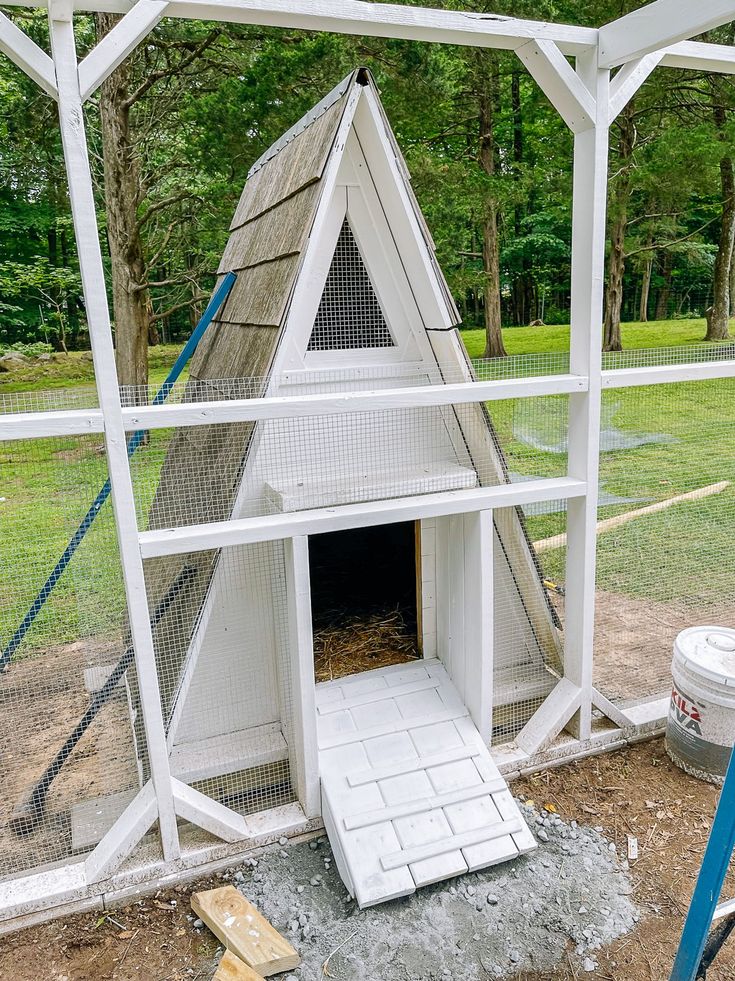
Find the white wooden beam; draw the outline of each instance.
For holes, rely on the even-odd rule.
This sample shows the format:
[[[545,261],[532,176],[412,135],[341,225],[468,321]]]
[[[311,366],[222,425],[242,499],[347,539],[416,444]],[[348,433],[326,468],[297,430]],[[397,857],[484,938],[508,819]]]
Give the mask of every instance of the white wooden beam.
[[[108,876],[123,863],[139,840],[149,831],[157,816],[157,807],[156,796],[152,781],[148,781],[85,860],[85,873],[89,883],[95,882]]]
[[[551,40],[535,39],[517,48],[516,52],[532,76],[573,133],[579,133],[594,127],[595,103],[590,91],[586,88],[557,45]]]
[[[735,73],[735,46],[689,41],[683,41],[665,49],[661,62],[661,66],[714,73],[731,74]]]
[[[535,378],[523,378],[493,381],[452,383],[444,385],[428,385],[391,389],[322,394],[286,396],[153,406],[123,408],[127,430],[163,428],[273,419],[331,415],[355,412],[375,411],[481,402],[500,399],[585,392],[587,385],[586,377],[572,375],[551,375]]]
[[[476,511],[499,507],[516,506],[553,500],[569,500],[583,497],[586,484],[580,480],[563,477],[527,481],[511,484],[413,496],[379,501],[268,515],[144,532],[139,535],[142,556],[146,559],[161,555],[170,555],[297,536]]]
[[[52,98],[57,98],[57,89],[54,68],[52,60],[38,45],[21,30],[4,13],[0,12],[0,50],[43,89]]]
[[[116,369],[102,258],[78,76],[75,38],[70,6],[65,0],[51,0],[49,8],[49,30],[57,79],[60,128],[80,270],[91,343],[97,390],[105,424],[105,443],[130,628],[133,643],[148,757],[156,799],[162,848],[166,860],[177,860],[180,853],[161,703],[144,573],[137,538],[137,518]],[[104,849],[107,843],[107,835],[97,848]]]
[[[287,679],[291,689],[290,696],[284,707],[292,716],[291,732],[294,745],[289,747],[289,758],[291,762],[291,778],[296,790],[298,799],[308,819],[320,816],[321,810],[316,715],[315,683],[308,540],[307,536],[297,536],[284,542],[288,619],[289,670]]]
[[[606,370],[602,372],[602,389],[613,389],[649,385],[677,383],[735,377],[735,359],[708,362]]]
[[[597,503],[598,499],[601,392],[601,348],[607,192],[609,71],[597,69],[596,58],[591,54],[577,59],[577,70],[582,81],[595,95],[597,114],[595,129],[575,135],[573,189],[570,364],[572,371],[588,375],[589,387],[587,393],[571,396],[569,402],[568,473],[586,484],[586,497],[570,500],[567,513],[566,605],[564,671],[566,679],[582,692],[573,734],[583,741],[590,738],[595,597]]]
[[[574,54],[597,43],[597,29],[555,24],[484,13],[466,12],[355,0],[173,0],[168,14],[178,17],[255,24],[269,26],[351,34],[359,36],[376,36],[466,45],[512,49],[520,42],[534,38],[556,41],[565,53]],[[98,0],[102,4],[120,10],[130,9],[127,0]],[[83,0],[78,9],[97,7],[97,0]]]
[[[661,50],[643,56],[622,66],[611,81],[610,86],[610,106],[608,120],[608,125],[613,122],[661,61],[663,54]]]
[[[515,745],[529,757],[545,749],[562,730],[576,712],[581,710],[583,699],[583,690],[565,677],[560,680],[553,690],[539,707],[514,740]]]
[[[101,410],[68,410],[64,411],[13,413],[0,415],[0,442],[10,440],[56,436],[81,435],[89,433],[100,433],[104,431],[103,416]]]
[[[247,839],[251,836],[246,819],[241,815],[210,797],[200,792],[177,779],[172,778],[173,794],[177,816],[192,823],[227,842],[234,842]]]
[[[657,0],[599,28],[599,68],[610,68],[638,58],[648,53],[691,38],[729,22],[735,19],[735,0]]]
[[[82,101],[86,101],[99,86],[125,59],[134,49],[154,28],[164,16],[168,5],[168,0],[139,0],[136,4],[88,54],[79,65],[79,82]]]
[[[493,515],[491,509],[463,515],[464,561],[464,635],[465,655],[463,699],[473,721],[486,745],[491,744],[492,726],[494,638]]]

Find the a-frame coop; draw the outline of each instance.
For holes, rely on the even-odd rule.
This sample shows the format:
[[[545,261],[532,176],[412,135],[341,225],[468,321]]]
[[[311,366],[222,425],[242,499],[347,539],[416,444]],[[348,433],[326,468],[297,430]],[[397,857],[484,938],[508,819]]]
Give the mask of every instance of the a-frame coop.
[[[324,534],[150,560],[146,569],[152,610],[186,567],[191,582],[154,630],[173,775],[251,813],[297,799],[308,817],[323,816],[343,879],[362,906],[411,892],[416,886],[510,858],[534,844],[487,750],[494,730],[527,719],[557,680],[558,634],[519,511],[513,508],[421,520],[420,512],[382,517],[376,502],[460,490],[508,481],[502,453],[483,404],[401,408],[196,427],[174,433],[150,515],[151,528],[244,517],[371,503]],[[220,270],[237,272],[237,283],[193,361],[187,398],[342,392],[468,381],[473,373],[456,330],[458,313],[434,256],[432,241],[410,187],[408,174],[368,71],[352,73],[253,166],[238,206]],[[360,671],[322,683],[314,683],[312,627],[358,620],[370,603],[399,612],[416,645],[407,662]]]

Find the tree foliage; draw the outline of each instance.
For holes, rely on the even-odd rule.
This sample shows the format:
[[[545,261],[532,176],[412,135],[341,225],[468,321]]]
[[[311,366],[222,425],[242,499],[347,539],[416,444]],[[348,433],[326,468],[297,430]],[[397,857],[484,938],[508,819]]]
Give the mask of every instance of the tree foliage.
[[[98,93],[87,108],[103,250],[125,264],[124,289],[135,296],[146,327],[146,341],[177,339],[189,333],[213,284],[214,274],[249,166],[285,130],[357,64],[366,64],[374,73],[436,243],[438,255],[466,323],[488,329],[488,353],[501,353],[500,325],[568,322],[571,255],[572,137],[513,53],[166,19],[117,73],[116,112],[126,114],[126,133],[112,135],[103,124],[110,88]],[[733,274],[735,89],[732,79],[659,68],[613,126],[610,160],[609,243],[605,343],[617,346],[619,320],[711,313],[712,337],[726,337]],[[45,340],[60,348],[86,345],[86,327],[54,104],[4,58],[0,72],[0,344]],[[601,25],[639,3],[503,0],[492,12]],[[131,183],[124,228],[109,206],[115,160]],[[81,54],[112,24],[80,16],[77,29]],[[43,15],[23,15],[21,27],[46,46]],[[732,42],[725,29],[707,40]],[[124,306],[110,287],[117,314]],[[446,2],[467,10],[460,0]]]

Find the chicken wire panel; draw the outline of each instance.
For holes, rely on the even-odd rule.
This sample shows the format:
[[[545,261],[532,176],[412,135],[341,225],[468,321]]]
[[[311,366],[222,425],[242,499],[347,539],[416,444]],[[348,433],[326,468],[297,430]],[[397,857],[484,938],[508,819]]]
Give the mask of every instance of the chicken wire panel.
[[[95,388],[90,386],[82,386],[72,389],[61,389],[8,392],[0,393],[0,415],[15,413],[38,412],[97,408],[99,404],[98,396]]]
[[[597,577],[594,678],[596,686],[613,701],[625,703],[666,694],[670,686],[673,641],[680,630],[696,624],[735,624],[735,422],[731,410],[735,396],[735,378],[703,381],[619,389],[603,393],[603,404],[618,430],[629,437],[619,445],[600,449],[600,476],[605,485],[628,503],[599,506],[597,549]],[[652,512],[644,510],[655,504],[663,504],[682,495],[694,496]]]
[[[0,773],[0,877],[13,876],[90,851],[140,787],[126,673],[67,759],[50,769],[45,809],[26,809],[26,834],[19,837],[9,825],[21,800],[27,799],[87,709],[93,692],[98,691],[125,651],[126,604],[111,503],[102,504],[54,588],[46,590],[47,599],[25,634],[20,627],[107,477],[106,457],[97,435],[5,442],[0,445],[2,480],[0,504],[3,532],[0,538],[0,650],[15,647],[5,672],[0,675],[0,750],[3,764]]]
[[[497,485],[506,481],[565,475],[567,449],[542,450],[512,432],[519,401],[493,403],[488,410],[476,403],[347,413],[324,416],[273,420],[257,423],[226,423],[151,432],[148,444],[138,451],[131,462],[140,526],[156,529],[283,512]],[[523,408],[524,424],[541,429],[549,412],[547,399],[531,399],[532,405]],[[560,433],[566,431],[567,396],[555,415]]]
[[[708,342],[664,348],[650,348],[632,349],[619,352],[604,352],[602,356],[602,370],[654,367],[658,366],[713,363],[735,359],[735,342],[729,342]]]
[[[493,744],[500,744],[513,739],[552,690],[563,673],[564,586],[566,553],[566,501],[553,502],[540,514],[513,508],[496,509],[493,513],[495,531],[493,547],[494,569],[493,594],[494,639],[493,683]],[[521,551],[509,530],[519,524],[529,545],[529,552]]]
[[[279,541],[149,560],[144,564],[150,607],[155,608],[177,583],[183,583],[154,631],[154,646],[172,775],[242,813],[252,813],[295,800],[290,775],[295,747],[294,740],[289,622],[283,542]]]
[[[327,351],[394,347],[395,343],[387,324],[378,299],[348,221],[344,219],[308,343],[308,351]]]

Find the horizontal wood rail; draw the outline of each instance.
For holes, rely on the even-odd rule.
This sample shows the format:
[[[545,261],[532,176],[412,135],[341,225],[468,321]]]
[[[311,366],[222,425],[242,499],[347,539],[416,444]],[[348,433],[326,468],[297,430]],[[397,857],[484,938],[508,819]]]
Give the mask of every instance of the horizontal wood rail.
[[[279,539],[358,527],[362,527],[548,501],[583,497],[586,491],[586,482],[568,477],[524,481],[519,483],[413,496],[387,500],[268,515],[144,532],[139,535],[141,554],[148,558]]]

